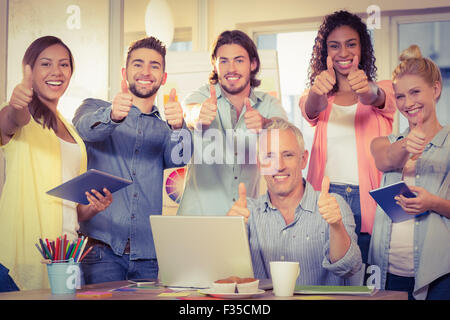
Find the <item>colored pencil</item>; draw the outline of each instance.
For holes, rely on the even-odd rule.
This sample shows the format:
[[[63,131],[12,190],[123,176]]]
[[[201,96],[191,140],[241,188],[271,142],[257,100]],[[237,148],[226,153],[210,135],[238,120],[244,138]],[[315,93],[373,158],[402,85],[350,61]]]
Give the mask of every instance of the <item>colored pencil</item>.
[[[66,251],[67,241],[68,243],[67,238],[67,234],[64,234],[63,243],[62,258],[64,261],[65,259]]]
[[[74,240],[73,245],[69,256],[69,260],[71,258],[74,252],[76,246],[76,242]]]
[[[80,252],[84,242],[84,236],[82,236],[78,249],[75,253],[74,256],[74,261],[76,262],[78,257],[81,255]]]
[[[51,255],[53,258],[53,251],[51,246],[47,238],[45,239],[47,246],[47,247],[49,251],[52,255]]]
[[[88,248],[84,254],[83,254],[79,260],[80,263],[88,253],[92,250],[93,246],[92,246]]]
[[[68,247],[65,257],[66,260],[70,258],[70,254],[73,248],[74,244],[74,243],[70,244],[69,243]]]
[[[35,245],[39,252],[43,257],[44,259],[48,259],[47,258],[41,249],[38,244],[35,244]]]
[[[43,247],[43,251],[44,250],[46,254],[49,259],[53,259],[53,257],[49,250],[48,248],[47,250],[47,248],[41,239],[39,239]]]
[[[44,259],[48,259],[47,258],[46,252],[44,248],[45,244],[43,243],[42,239],[39,239],[39,241],[40,247],[42,251],[44,254]]]
[[[60,245],[60,260],[64,260],[64,256],[65,242],[63,238],[61,236]]]
[[[55,241],[51,241],[50,244],[52,252],[52,255],[55,260],[56,260],[55,257],[56,252],[55,245]]]
[[[60,243],[59,238],[56,239],[55,248],[55,260],[60,260],[60,256],[59,258],[60,252]]]
[[[64,259],[66,260],[68,259],[67,256],[68,252],[69,254],[70,242],[71,241],[67,240],[66,249],[66,251],[64,251]]]
[[[80,250],[79,249],[78,259],[74,261],[79,262],[84,250],[86,246],[88,241],[88,237],[85,238]]]
[[[77,244],[72,255],[71,254],[71,258],[74,258],[80,244],[81,240],[81,238],[78,238]]]

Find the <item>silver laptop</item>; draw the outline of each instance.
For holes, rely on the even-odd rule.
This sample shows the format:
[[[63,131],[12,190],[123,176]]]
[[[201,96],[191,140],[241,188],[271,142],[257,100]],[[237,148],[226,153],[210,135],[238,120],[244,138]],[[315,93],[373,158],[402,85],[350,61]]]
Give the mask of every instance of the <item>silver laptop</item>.
[[[246,228],[243,217],[215,216],[165,216],[151,215],[150,220],[159,267],[159,278],[164,286],[181,287],[208,288],[214,281],[232,276],[245,277],[253,277],[253,270]]]

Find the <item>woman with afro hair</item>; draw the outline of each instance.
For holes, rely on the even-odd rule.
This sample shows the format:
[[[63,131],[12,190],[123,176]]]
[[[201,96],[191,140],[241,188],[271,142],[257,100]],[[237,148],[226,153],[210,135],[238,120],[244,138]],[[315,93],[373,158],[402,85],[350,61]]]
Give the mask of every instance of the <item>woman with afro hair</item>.
[[[316,190],[320,190],[323,177],[328,176],[331,182],[329,192],[340,194],[349,204],[354,214],[358,240],[364,264],[366,262],[375,213],[376,204],[369,194],[369,191],[379,187],[382,174],[376,167],[370,151],[370,143],[375,137],[389,135],[392,130],[393,117],[396,109],[392,81],[375,82],[376,72],[375,59],[369,32],[360,17],[346,11],[338,11],[325,17],[316,37],[309,72],[309,87],[301,97],[299,103],[303,116],[315,129],[309,169],[307,179]]]

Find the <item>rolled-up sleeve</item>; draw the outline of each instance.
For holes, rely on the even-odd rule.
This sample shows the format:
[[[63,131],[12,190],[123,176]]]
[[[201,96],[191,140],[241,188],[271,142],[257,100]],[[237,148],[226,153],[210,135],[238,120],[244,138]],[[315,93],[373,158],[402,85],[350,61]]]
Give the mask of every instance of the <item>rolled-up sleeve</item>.
[[[117,123],[113,121],[110,116],[111,112],[111,104],[100,100],[92,99],[86,99],[76,111],[72,121],[75,127],[84,141],[92,142],[101,141],[111,135],[117,126],[119,126],[121,122]]]
[[[373,107],[374,111],[378,112],[391,121],[393,121],[394,115],[396,111],[396,104],[395,95],[393,87],[392,81],[388,80],[383,80],[376,83],[378,87],[384,91],[385,95],[385,99],[384,108]]]
[[[311,90],[307,89],[302,93],[302,94],[300,98],[299,103],[300,108],[303,118],[313,127],[317,125],[319,117],[319,115],[314,118],[310,119],[306,113],[306,102],[308,98],[309,92]]]

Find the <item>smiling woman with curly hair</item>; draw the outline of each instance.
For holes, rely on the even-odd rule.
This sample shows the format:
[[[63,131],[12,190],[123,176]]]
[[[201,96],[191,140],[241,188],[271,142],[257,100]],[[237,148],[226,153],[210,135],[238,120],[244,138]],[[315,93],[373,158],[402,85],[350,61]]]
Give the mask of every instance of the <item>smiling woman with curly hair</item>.
[[[317,35],[313,49],[313,53],[310,62],[309,74],[310,84],[312,86],[316,77],[327,68],[327,40],[330,33],[335,29],[342,26],[349,26],[358,33],[360,41],[361,53],[361,58],[359,62],[359,69],[362,69],[366,74],[369,81],[375,81],[377,68],[375,65],[376,58],[375,57],[370,35],[365,24],[363,22],[359,17],[346,11],[339,11],[332,15],[327,16],[320,28]],[[338,91],[338,85],[336,83],[330,92],[334,93]]]
[[[395,110],[395,100],[391,81],[381,81],[375,83],[376,73],[375,59],[370,35],[364,22],[357,15],[344,11],[338,11],[325,17],[316,37],[311,60],[309,73],[310,87],[302,96],[299,103],[303,116],[311,125],[316,127],[307,179],[319,191],[323,177],[328,176],[331,182],[330,191],[342,195],[349,204],[354,214],[359,246],[362,252],[363,262],[367,262],[367,253],[375,214],[376,204],[367,192],[380,186],[381,176],[370,153],[370,143],[376,137],[390,134],[392,130],[392,123]]]

